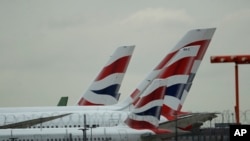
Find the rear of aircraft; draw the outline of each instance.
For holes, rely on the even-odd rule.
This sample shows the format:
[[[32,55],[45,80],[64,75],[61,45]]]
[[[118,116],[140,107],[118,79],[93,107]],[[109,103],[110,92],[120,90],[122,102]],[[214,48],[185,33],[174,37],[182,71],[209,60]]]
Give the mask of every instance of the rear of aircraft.
[[[157,79],[153,81],[153,82],[146,90],[142,95],[140,99],[136,104],[134,108],[131,112],[131,113],[128,117],[125,122],[128,126],[134,129],[156,128],[158,127],[159,120],[161,112],[161,107],[162,107],[165,90],[165,84],[160,80]]]
[[[166,120],[173,120],[176,115],[184,114],[186,112],[181,112],[181,109],[188,93],[192,85],[194,78],[202,60],[208,47],[213,35],[215,31],[215,28],[209,28],[205,29],[197,29],[189,31],[181,40],[176,46],[179,50],[174,49],[173,51],[175,55],[168,62],[161,73],[159,74],[158,79],[166,79],[168,82],[166,88],[164,102],[162,112],[162,117]]]
[[[164,105],[163,109],[170,111],[178,111],[180,114],[180,110],[188,93],[195,75],[209,44],[216,28],[208,28],[206,29],[198,29],[190,30],[176,45],[161,61],[148,75],[137,87],[128,98],[123,101],[121,105],[128,105],[132,103],[132,109],[136,101],[140,100],[140,96],[153,81],[155,79],[168,79],[171,84],[167,86],[167,90],[165,96]],[[174,99],[175,102],[170,102],[170,99]],[[167,118],[167,115],[164,116]],[[163,112],[166,114],[167,112]]]
[[[141,98],[136,103],[133,110],[132,110],[125,121],[125,124],[130,128],[132,128],[128,131],[132,131],[136,134],[140,134],[139,138],[149,138],[154,140],[159,139],[159,137],[154,135],[166,134],[170,134],[172,132],[166,129],[159,129],[159,123],[163,102],[164,96],[166,88],[165,86],[166,81],[159,79],[155,79],[149,87],[145,90],[141,96]]]
[[[118,47],[110,58],[106,65],[103,68],[96,78],[92,83],[90,86],[77,103],[77,105],[81,106],[96,105],[111,105],[117,103],[120,95],[119,92],[120,87],[125,74],[132,55],[135,46],[120,46],[122,47]]]

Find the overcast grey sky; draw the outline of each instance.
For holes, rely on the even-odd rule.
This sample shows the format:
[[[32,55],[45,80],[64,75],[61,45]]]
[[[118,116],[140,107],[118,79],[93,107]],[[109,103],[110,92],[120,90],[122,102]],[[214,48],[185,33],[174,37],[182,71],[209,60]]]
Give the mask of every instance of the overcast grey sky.
[[[216,31],[202,63],[198,71],[192,87],[183,107],[187,111],[212,111],[233,110],[235,89],[234,84],[234,64],[210,64],[210,55],[245,54],[250,54],[250,1],[246,0],[237,1],[233,0],[192,0],[184,1],[162,0],[122,0],[93,0],[89,1],[83,0],[45,0],[41,1],[21,0],[0,0],[0,7],[0,107],[31,106],[55,106],[61,96],[69,96],[69,105],[74,105],[77,100],[87,88],[113,52],[118,46],[129,45],[136,45],[135,50],[121,88],[122,98],[130,94],[137,85],[172,48],[188,30],[198,28],[217,27]],[[250,88],[250,65],[240,65],[239,69],[241,110],[250,109]]]

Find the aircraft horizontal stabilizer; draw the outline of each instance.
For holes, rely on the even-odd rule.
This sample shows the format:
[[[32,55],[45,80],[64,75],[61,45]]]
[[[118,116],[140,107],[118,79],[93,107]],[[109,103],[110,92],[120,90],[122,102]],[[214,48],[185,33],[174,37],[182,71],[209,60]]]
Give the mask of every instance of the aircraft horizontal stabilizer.
[[[187,126],[194,125],[199,125],[196,123],[201,123],[200,126],[199,127],[204,124],[201,124],[209,120],[213,120],[211,119],[216,118],[218,113],[191,113],[193,114],[189,114],[185,116],[179,117],[178,116],[177,124],[178,128],[183,129],[187,127]],[[167,121],[159,124],[159,128],[163,128],[168,129],[172,128],[173,129],[176,125],[176,120],[170,120],[172,121]]]

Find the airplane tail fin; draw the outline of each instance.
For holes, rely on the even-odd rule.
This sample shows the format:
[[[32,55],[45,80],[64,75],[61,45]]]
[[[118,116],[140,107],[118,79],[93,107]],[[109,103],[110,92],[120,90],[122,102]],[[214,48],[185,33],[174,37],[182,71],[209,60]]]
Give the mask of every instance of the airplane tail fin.
[[[138,99],[145,89],[151,84],[154,79],[159,78],[159,76],[162,72],[162,71],[166,70],[166,68],[170,63],[174,63],[172,62],[170,62],[175,55],[182,49],[189,46],[201,46],[202,49],[200,49],[196,58],[195,64],[193,68],[194,70],[193,69],[194,72],[197,71],[195,67],[196,66],[198,66],[200,61],[204,55],[205,52],[212,36],[213,36],[213,32],[215,31],[215,28],[211,28],[207,29],[195,29],[188,32],[177,44],[161,61],[148,75],[137,87],[131,94],[128,98],[123,101],[123,105],[127,103],[127,105],[131,105],[134,101],[138,101]]]
[[[216,29],[214,28],[208,28],[206,29],[197,29],[189,31],[181,40],[176,46],[178,46],[174,48],[179,48],[179,51],[173,50],[175,54],[172,58],[166,65],[162,71],[157,78],[164,79],[168,80],[167,89],[166,87],[164,102],[162,112],[163,117],[167,120],[173,120],[175,115],[182,114],[181,110],[182,106],[191,87],[195,76],[198,69],[207,49],[211,40]]]
[[[125,122],[130,128],[137,129],[153,129],[158,127],[161,110],[161,109],[163,102],[164,95],[165,89],[165,84],[160,80],[157,79],[152,82],[152,83],[145,91],[142,95],[141,99],[137,102],[134,108],[131,112],[131,113],[125,121]]]
[[[199,66],[208,46],[216,28],[208,28],[206,29],[197,29],[191,30],[185,35],[183,37],[176,45],[161,61],[148,75],[137,87],[128,98],[123,101],[120,105],[128,105],[126,107],[135,106],[131,103],[136,103],[140,98],[140,96],[151,83],[155,79],[168,79],[166,78],[173,79],[170,81],[174,81],[171,88],[169,85],[166,93],[166,97],[171,94],[174,95],[180,99],[181,97],[181,103],[176,105],[182,105],[189,90],[192,84],[192,82]],[[168,104],[164,104],[163,107],[164,111],[169,107],[164,106]],[[169,103],[170,100],[164,100],[164,103]],[[172,109],[180,109],[182,108],[172,107]],[[169,112],[164,112],[164,113],[168,113]],[[180,76],[180,78],[177,77]],[[164,98],[167,99],[169,98]]]
[[[61,97],[57,105],[58,106],[67,106],[68,100],[68,96],[64,96],[66,97]]]
[[[132,46],[124,46],[118,47],[111,57],[107,63],[87,90],[82,96],[77,103],[77,105],[81,106],[94,105],[111,105],[117,103],[118,100],[120,95],[118,92],[126,71],[132,55],[135,46],[134,45]]]

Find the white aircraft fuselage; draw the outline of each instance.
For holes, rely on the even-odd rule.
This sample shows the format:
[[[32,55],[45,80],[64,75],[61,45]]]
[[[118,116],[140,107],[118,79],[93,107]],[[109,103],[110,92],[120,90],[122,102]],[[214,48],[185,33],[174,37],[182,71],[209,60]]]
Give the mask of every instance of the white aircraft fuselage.
[[[0,141],[6,141],[12,139],[29,141],[31,140],[40,141],[44,141],[48,140],[52,141],[81,141],[85,139],[89,141],[140,141],[142,140],[142,136],[147,135],[152,135],[156,134],[152,131],[148,129],[138,130],[126,127],[127,126],[119,126],[115,127],[105,127],[89,128],[86,132],[86,137],[83,131],[79,128],[60,128],[54,129],[50,128],[38,129],[1,129],[0,132]]]
[[[101,109],[94,108],[98,106],[93,106],[93,109],[95,110],[91,110],[90,106],[86,107],[76,106],[68,106],[66,107],[49,107],[37,108],[33,107],[21,108],[10,108],[9,107],[7,111],[1,111],[1,108],[0,111],[0,127],[3,126],[11,124],[18,123],[25,121],[30,121],[30,122],[26,122],[27,127],[37,128],[44,127],[48,128],[71,127],[80,127],[84,125],[84,119],[86,122],[86,126],[98,126],[96,127],[102,126],[107,127],[111,126],[115,126],[122,123],[127,117],[130,112],[131,111],[125,111],[111,110],[100,108]],[[39,119],[44,118],[48,118],[53,117],[55,116],[62,116],[57,118],[46,121],[47,122],[40,123]],[[30,123],[33,119],[37,119],[37,124],[31,123]]]

